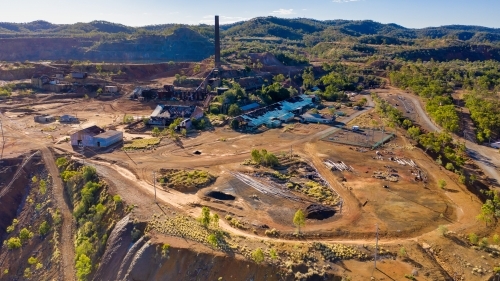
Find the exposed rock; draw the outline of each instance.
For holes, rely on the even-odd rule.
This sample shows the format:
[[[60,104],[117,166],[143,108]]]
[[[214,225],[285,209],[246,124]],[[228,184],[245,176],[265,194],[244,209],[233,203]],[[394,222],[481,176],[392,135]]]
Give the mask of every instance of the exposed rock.
[[[118,280],[117,276],[122,264],[122,262],[127,254],[129,248],[132,242],[131,232],[133,228],[133,224],[130,220],[129,216],[127,215],[116,224],[108,239],[105,252],[103,256],[102,261],[94,277],[94,280]]]

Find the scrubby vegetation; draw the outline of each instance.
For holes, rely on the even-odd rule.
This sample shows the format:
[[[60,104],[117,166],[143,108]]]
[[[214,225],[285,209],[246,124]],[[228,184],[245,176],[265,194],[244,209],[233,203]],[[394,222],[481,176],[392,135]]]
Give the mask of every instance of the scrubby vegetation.
[[[205,225],[190,217],[180,215],[172,218],[166,217],[162,218],[158,216],[154,216],[149,222],[145,231],[147,232],[154,230],[164,234],[180,237],[194,241],[217,248],[224,251],[230,251],[230,248],[226,241],[226,234],[221,231],[221,230],[210,225],[210,219],[208,219],[208,224]],[[210,217],[210,212],[208,209],[208,217]]]
[[[173,170],[161,169],[160,172],[161,176],[157,178],[157,181],[163,186],[180,190],[186,190],[205,187],[211,184],[215,181],[216,177],[205,171],[197,170],[188,171],[182,170]]]
[[[256,149],[253,149],[251,153],[251,159],[253,164],[257,165],[261,165],[271,167],[279,165],[279,161],[277,157],[273,153],[269,153],[267,150],[263,149],[260,151]]]
[[[304,184],[300,184],[292,182],[287,183],[288,188],[295,190],[304,194],[324,204],[329,205],[335,205],[338,201],[338,197],[330,188],[323,185],[317,182],[313,181],[309,181]]]
[[[121,204],[117,204],[107,190],[108,188],[106,182],[100,181],[95,168],[88,166],[83,166],[71,161],[58,159],[57,163],[62,172],[61,175],[73,206],[73,215],[77,223],[77,231],[75,241],[75,267],[78,280],[87,280],[98,263],[104,251],[106,240],[110,233],[114,225],[114,221],[120,219],[124,212]]]

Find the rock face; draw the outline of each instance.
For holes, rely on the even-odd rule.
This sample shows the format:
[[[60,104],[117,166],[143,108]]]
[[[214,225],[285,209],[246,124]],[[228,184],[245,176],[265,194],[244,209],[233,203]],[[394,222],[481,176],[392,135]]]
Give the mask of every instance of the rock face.
[[[133,224],[128,215],[117,223],[108,240],[106,249],[99,267],[94,275],[93,280],[115,280],[146,281],[153,280],[157,281],[168,280],[218,280],[220,276],[225,280],[294,280],[293,276],[281,276],[278,269],[270,265],[256,264],[236,255],[229,255],[214,251],[206,246],[176,237],[153,236],[151,240],[147,241],[143,238],[134,243],[132,241],[131,232],[133,228]],[[162,254],[162,245],[168,243],[170,247],[167,254]]]
[[[173,34],[166,36],[143,36],[128,40],[105,41],[101,42],[98,38],[16,38],[0,39],[0,60],[7,61],[46,60],[84,60],[112,62],[123,62],[186,61],[200,61],[209,57],[214,54],[214,44],[207,38],[188,28],[178,28]]]
[[[118,280],[117,276],[123,261],[127,254],[132,241],[131,232],[133,228],[133,225],[128,216],[126,216],[116,224],[108,239],[105,252],[99,267],[95,275],[94,280]]]

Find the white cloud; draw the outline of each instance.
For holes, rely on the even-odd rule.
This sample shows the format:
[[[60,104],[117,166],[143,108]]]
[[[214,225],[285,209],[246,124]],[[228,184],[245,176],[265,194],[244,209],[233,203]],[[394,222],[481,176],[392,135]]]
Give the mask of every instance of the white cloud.
[[[286,15],[290,15],[295,14],[294,10],[292,9],[280,9],[278,10],[273,11],[269,14],[274,15],[282,15],[280,16]]]
[[[219,15],[219,20],[220,24],[229,24],[241,21],[247,20],[250,18],[240,17],[220,16]],[[216,16],[212,15],[205,15],[199,22],[200,24],[204,24],[213,25],[215,21],[214,18]]]
[[[334,3],[343,3],[354,2],[358,2],[363,0],[333,0]]]

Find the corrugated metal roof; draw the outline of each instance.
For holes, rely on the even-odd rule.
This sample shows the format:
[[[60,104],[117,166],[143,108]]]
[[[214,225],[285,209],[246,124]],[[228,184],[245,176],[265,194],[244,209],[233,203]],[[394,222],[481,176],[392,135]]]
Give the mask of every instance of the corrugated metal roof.
[[[118,134],[122,134],[122,132],[118,131],[110,130],[95,136],[95,138],[108,138],[118,135]]]
[[[258,103],[252,103],[241,107],[241,110],[246,111],[257,108],[260,106]]]

